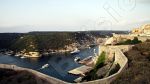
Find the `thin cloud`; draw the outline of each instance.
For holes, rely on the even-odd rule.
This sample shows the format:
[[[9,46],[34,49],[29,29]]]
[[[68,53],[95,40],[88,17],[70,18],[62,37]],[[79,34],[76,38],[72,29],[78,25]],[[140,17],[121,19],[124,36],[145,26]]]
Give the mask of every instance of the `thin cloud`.
[[[150,4],[150,0],[137,0],[137,2],[141,3],[145,3]]]

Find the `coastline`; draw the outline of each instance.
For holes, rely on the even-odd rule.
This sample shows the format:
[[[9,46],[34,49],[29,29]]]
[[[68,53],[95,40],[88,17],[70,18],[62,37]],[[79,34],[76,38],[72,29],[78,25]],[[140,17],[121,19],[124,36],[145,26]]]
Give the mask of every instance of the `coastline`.
[[[98,52],[102,52],[101,51],[106,49],[106,51],[109,52],[109,50],[113,50],[114,52],[114,50],[118,53],[116,58],[116,62],[117,62],[122,65],[121,66],[120,70],[116,73],[112,75],[105,78],[91,81],[83,82],[77,84],[85,84],[98,83],[105,84],[109,83],[114,80],[117,79],[115,78],[119,76],[119,74],[121,74],[123,69],[124,71],[127,66],[127,61],[126,57],[122,54],[120,50],[116,49],[116,47],[109,47],[110,48],[112,49],[108,49],[108,47],[107,48],[106,47],[102,47],[102,49]],[[38,77],[42,77],[43,78],[49,82],[49,84],[53,83],[54,84],[58,83],[59,84],[66,84],[70,82],[66,82],[56,78],[46,75],[34,70],[25,68],[18,67],[15,65],[10,65],[0,64],[0,67],[11,69],[18,70],[26,70],[34,74]],[[126,59],[121,61],[122,60],[119,59]],[[2,65],[4,66],[1,66]]]
[[[71,53],[72,52],[77,49],[80,50],[89,49],[98,45],[99,44],[96,44],[92,45],[94,44],[88,45],[90,44],[84,44],[86,45],[75,46],[73,47],[69,46],[69,49],[65,49],[51,50],[51,52],[37,52],[39,51],[33,52],[27,52],[27,54],[24,50],[19,52],[15,52],[11,50],[5,49],[3,50],[5,51],[1,51],[1,55],[3,53],[5,55],[11,55],[24,57],[31,58],[38,58],[42,56],[47,56],[55,54],[57,54],[70,55]],[[29,54],[32,53],[34,54]]]

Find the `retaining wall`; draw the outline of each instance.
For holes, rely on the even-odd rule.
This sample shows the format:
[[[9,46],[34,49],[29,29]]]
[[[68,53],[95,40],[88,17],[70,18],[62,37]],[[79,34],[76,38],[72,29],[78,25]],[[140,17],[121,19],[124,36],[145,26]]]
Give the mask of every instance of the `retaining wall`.
[[[128,66],[128,60],[124,54],[122,52],[117,46],[101,46],[101,51],[105,51],[106,53],[111,52],[115,52],[115,61],[114,62],[119,64],[121,68],[120,68],[118,72],[112,75],[105,78],[92,81],[86,82],[81,83],[84,84],[109,84],[121,75],[121,74]]]

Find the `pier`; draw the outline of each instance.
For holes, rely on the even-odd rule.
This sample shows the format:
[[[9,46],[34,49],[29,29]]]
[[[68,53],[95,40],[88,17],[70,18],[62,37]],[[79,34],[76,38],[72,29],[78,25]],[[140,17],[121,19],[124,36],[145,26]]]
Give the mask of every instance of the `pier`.
[[[72,70],[71,70],[67,72],[71,74],[78,75],[85,76],[85,72],[86,73],[93,69],[94,68],[84,65],[83,66],[76,68]]]

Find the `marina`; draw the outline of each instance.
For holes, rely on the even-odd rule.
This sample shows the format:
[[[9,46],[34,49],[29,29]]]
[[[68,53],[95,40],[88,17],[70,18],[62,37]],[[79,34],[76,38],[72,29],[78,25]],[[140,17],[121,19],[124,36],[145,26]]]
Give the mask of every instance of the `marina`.
[[[75,69],[75,68],[83,66],[83,65],[76,62],[73,60],[77,57],[80,57],[81,61],[82,60],[90,56],[93,56],[94,55],[93,52],[95,48],[97,53],[98,52],[98,48],[97,46],[95,47],[91,47],[93,48],[81,50],[78,54],[68,55],[66,56],[61,54],[61,55],[56,54],[48,56],[45,56],[37,58],[23,58],[22,56],[16,55],[18,56],[14,55],[16,56],[11,56],[0,54],[0,63],[3,64],[14,64],[18,66],[26,68],[33,69],[37,71],[41,72],[47,75],[60,79],[64,81],[71,82],[75,82],[73,81],[81,76],[77,75],[69,74],[68,71]]]

